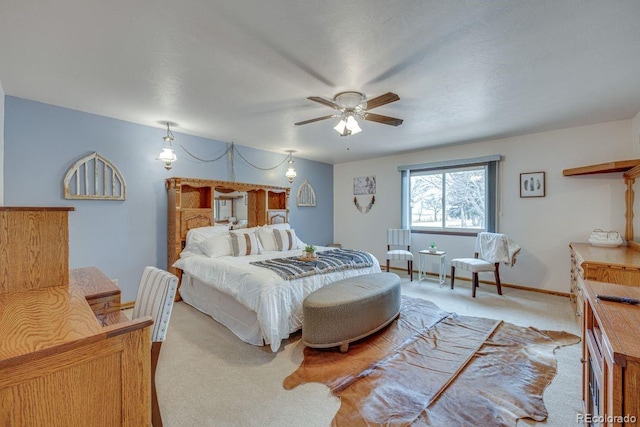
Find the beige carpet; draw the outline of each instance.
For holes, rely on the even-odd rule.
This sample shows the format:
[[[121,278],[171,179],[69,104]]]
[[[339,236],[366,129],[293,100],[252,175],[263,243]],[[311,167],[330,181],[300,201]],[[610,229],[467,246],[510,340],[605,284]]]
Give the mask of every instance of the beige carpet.
[[[245,344],[214,320],[183,303],[176,303],[167,338],[163,345],[157,372],[159,400],[165,426],[329,426],[340,405],[337,398],[332,397],[325,386],[318,384],[305,384],[287,392],[282,386],[283,379],[298,367],[302,360],[302,346],[299,333],[291,337],[275,355],[268,349]],[[457,281],[455,290],[429,282],[410,282],[403,277],[403,294],[429,299],[445,310],[467,315],[500,319],[518,325],[580,334],[569,301],[565,298],[507,288],[503,288],[504,296],[498,296],[493,286],[481,285],[476,299],[472,299],[469,282]],[[549,415],[545,422],[519,421],[517,426],[577,426],[576,416],[581,410],[580,394],[581,386],[580,360],[581,350],[579,344],[557,349],[558,374],[545,392],[544,399]]]

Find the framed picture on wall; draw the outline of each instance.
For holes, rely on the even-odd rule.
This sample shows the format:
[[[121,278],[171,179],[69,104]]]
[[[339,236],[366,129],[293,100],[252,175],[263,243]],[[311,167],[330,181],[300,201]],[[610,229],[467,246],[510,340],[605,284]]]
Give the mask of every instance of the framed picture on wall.
[[[545,197],[545,172],[531,172],[527,173],[520,173],[520,198],[539,197]]]
[[[361,195],[376,194],[376,176],[367,176],[365,177],[357,177],[353,179],[353,195]]]

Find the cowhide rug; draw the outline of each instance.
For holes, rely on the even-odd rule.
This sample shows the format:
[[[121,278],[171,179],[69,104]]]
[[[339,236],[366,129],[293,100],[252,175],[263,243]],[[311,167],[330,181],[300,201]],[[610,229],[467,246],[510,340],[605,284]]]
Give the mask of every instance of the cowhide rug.
[[[324,350],[305,348],[302,365],[284,380],[284,389],[291,389],[303,383],[319,382],[327,385],[333,394],[341,399],[341,406],[333,421],[334,426],[502,426],[515,426],[516,419],[525,418],[541,421],[548,417],[541,394],[556,375],[556,360],[553,353],[557,347],[579,343],[579,337],[565,332],[543,331],[485,318],[461,316],[443,311],[431,302],[404,296],[400,316],[385,329],[367,338],[351,344],[348,353],[343,354],[334,349]]]

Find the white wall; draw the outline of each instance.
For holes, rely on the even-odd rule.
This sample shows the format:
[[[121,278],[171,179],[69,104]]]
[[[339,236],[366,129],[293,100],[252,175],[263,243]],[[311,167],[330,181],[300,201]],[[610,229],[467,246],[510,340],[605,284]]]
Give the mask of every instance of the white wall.
[[[0,80],[0,206],[4,205],[4,119],[5,97],[2,85]]]
[[[567,177],[562,176],[563,169],[632,158],[633,152],[630,137],[632,133],[632,120],[626,120],[477,143],[453,146],[370,160],[334,165],[334,239],[345,247],[369,250],[385,265],[386,229],[400,227],[400,175],[397,166],[494,154],[504,155],[500,166],[499,213],[499,232],[506,233],[523,248],[514,267],[501,269],[501,276],[505,283],[560,292],[569,292],[569,241],[586,241],[593,228],[624,232],[624,186],[621,173]],[[472,256],[474,238],[457,236],[413,234],[412,250],[416,254],[434,240],[439,248],[447,251],[447,261],[456,257]],[[376,203],[368,214],[361,214],[353,204],[353,177],[375,175],[377,179]],[[519,173],[546,171],[546,197],[520,199],[519,194]],[[363,205],[369,202],[368,196],[359,196],[359,203]],[[429,271],[436,271],[435,265],[429,265]],[[395,262],[394,266],[403,267],[403,263]],[[418,268],[417,256],[414,269]]]

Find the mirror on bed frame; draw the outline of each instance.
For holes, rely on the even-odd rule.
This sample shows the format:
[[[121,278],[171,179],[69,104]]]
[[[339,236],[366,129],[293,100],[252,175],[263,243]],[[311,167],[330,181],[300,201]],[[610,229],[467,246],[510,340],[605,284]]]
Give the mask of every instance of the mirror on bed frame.
[[[234,223],[245,219],[247,228],[278,222],[288,222],[290,188],[258,184],[253,184],[192,178],[174,178],[166,179],[166,186],[168,194],[168,270],[181,278],[181,271],[171,266],[179,257],[181,251],[184,247],[187,233],[192,228],[210,226],[216,223],[229,223],[230,218]],[[225,206],[233,209],[223,210],[223,200]],[[244,208],[246,208],[246,218],[242,217]]]
[[[214,219],[215,223],[229,224],[233,225],[244,224],[248,224],[248,196],[246,192],[233,191],[226,193],[220,191],[216,188],[214,195]]]

